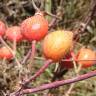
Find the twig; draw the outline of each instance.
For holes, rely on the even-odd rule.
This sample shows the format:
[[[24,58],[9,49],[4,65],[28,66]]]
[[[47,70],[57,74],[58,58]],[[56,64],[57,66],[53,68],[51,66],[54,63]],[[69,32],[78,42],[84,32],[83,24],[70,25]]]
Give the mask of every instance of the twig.
[[[72,83],[69,88],[65,95],[65,96],[69,96],[71,92],[75,85],[75,83]],[[77,76],[79,76],[79,73],[82,67],[81,63],[75,71]]]
[[[50,29],[56,25],[56,23],[58,21],[58,19],[60,20],[61,18],[58,18],[58,19],[56,17],[60,17],[60,14],[57,12],[55,16],[57,16],[51,20],[50,24],[49,24],[49,29]],[[59,8],[61,6],[61,2],[59,6]],[[61,10],[60,11],[62,12]],[[62,2],[62,1],[61,1]]]
[[[49,89],[56,88],[60,86],[62,86],[68,84],[74,83],[80,81],[90,78],[96,76],[96,70],[95,70],[93,71],[92,71],[88,73],[81,75],[78,76],[71,79],[64,80],[58,81],[53,82],[48,84],[44,84],[40,86],[38,86],[34,88],[22,90],[20,94],[22,95],[23,94],[28,94],[33,93],[44,90]]]
[[[36,79],[37,77],[41,75],[41,73],[43,73],[44,72],[47,67],[48,69],[48,66],[54,61],[50,60],[46,60],[48,61],[45,61],[44,65],[31,77],[27,80],[25,82],[21,83],[21,88],[19,88],[16,92],[12,93],[12,95],[10,96],[18,96],[21,91],[24,90],[25,86],[31,82],[31,81]]]
[[[49,25],[49,29],[51,29],[53,27],[57,20],[56,18],[53,18]]]
[[[61,18],[56,15],[53,14],[45,11],[44,13],[52,17],[60,20]]]
[[[34,1],[35,0],[31,0],[31,2],[33,6],[36,11],[40,11],[40,10],[36,5]]]
[[[48,67],[53,61],[49,59],[50,60],[45,61],[44,65],[37,71],[34,75],[23,83],[23,85],[25,85],[29,83],[33,80],[34,80],[40,75],[42,75],[40,74],[44,72],[47,67],[48,69]]]
[[[31,55],[31,50],[32,52],[31,48],[26,55],[21,63],[21,64],[25,64],[30,57]]]
[[[74,54],[72,54],[72,51],[71,54],[73,59],[74,69],[77,77],[78,75],[79,77],[79,73],[81,69],[82,65],[80,63],[78,67],[76,65],[76,61],[74,59]],[[69,88],[68,90],[65,94],[65,96],[69,96],[71,92],[75,85],[75,83],[72,83]]]
[[[92,6],[89,11],[86,18],[85,19],[85,26],[82,28],[81,24],[80,27],[75,31],[74,36],[76,42],[79,38],[79,34],[83,33],[88,25],[89,25],[94,16],[94,15],[96,12],[96,1],[94,0],[93,0],[92,5],[89,6]]]
[[[17,45],[16,38],[14,38],[13,42],[13,46],[14,56],[16,56],[16,48],[17,50],[16,45]]]
[[[76,83],[72,83],[69,88],[65,95],[65,96],[69,96],[69,95],[71,92],[75,84]]]

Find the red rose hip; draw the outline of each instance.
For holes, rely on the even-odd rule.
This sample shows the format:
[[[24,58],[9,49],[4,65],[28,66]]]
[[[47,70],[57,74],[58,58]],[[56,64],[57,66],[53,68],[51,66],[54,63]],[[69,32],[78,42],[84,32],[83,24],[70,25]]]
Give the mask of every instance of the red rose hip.
[[[17,40],[15,41],[18,42],[22,40],[22,35],[20,29],[20,27],[18,26],[11,26],[13,27],[9,27],[6,32],[6,36],[8,40],[9,39],[11,41]]]
[[[2,59],[6,58],[4,59],[9,59],[13,58],[13,55],[12,54],[7,47],[4,46],[0,48],[0,58]]]
[[[77,63],[82,65],[83,68],[90,67],[94,64],[96,64],[96,53],[92,50],[88,48],[81,48],[77,54],[76,59],[77,59]]]
[[[21,31],[23,35],[27,40],[31,41],[35,40],[38,41],[44,38],[48,31],[48,23],[46,19],[44,18],[42,14],[37,14],[37,13],[33,16],[28,18],[22,22],[21,27]]]

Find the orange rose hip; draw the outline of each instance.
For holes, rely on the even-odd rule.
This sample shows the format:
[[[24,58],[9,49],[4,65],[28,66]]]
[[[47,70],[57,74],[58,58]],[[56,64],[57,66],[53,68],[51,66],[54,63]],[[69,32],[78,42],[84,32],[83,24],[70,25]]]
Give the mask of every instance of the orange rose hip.
[[[54,61],[58,61],[64,57],[70,49],[73,43],[73,33],[68,31],[64,31],[62,30],[60,31],[55,31],[48,34],[45,38],[43,44],[43,50],[44,56],[48,59],[52,59]]]
[[[96,53],[92,50],[88,48],[81,48],[77,54],[76,59],[77,59],[77,63],[80,64],[82,64],[82,67],[89,67],[96,63]]]
[[[7,47],[4,46],[0,48],[0,58],[2,59],[6,58],[4,59],[9,59],[13,58],[13,55],[12,54]]]

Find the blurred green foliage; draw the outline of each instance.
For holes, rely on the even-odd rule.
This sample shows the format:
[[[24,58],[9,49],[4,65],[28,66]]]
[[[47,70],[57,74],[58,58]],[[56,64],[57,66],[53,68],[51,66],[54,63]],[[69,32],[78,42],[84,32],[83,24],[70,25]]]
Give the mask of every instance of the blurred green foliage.
[[[91,6],[90,6],[93,0],[34,0],[37,6],[42,10],[44,10],[53,14],[58,15],[61,19],[56,22],[51,30],[62,29],[72,30],[76,30],[80,25],[84,26],[85,24],[84,20],[87,16],[88,11],[90,10]],[[30,0],[0,0],[0,19],[4,21],[8,26],[16,25],[20,25],[21,21],[28,17],[34,15],[35,11],[32,5],[32,1]],[[2,96],[2,91],[6,92],[7,91],[11,92],[16,89],[15,88],[15,87],[18,82],[18,71],[16,68],[12,67],[14,65],[7,65],[7,63],[6,61],[5,65],[0,64],[0,96]],[[87,80],[76,83],[76,84],[70,95],[71,96],[96,96],[96,81],[95,83],[96,77],[95,77]],[[80,37],[79,43],[80,43],[85,46],[93,48],[95,51],[96,49],[96,18],[94,18],[91,22],[91,24],[87,26],[86,30],[85,31]],[[39,77],[41,78],[37,78],[36,82],[31,84],[33,86],[41,85],[41,84],[50,82],[53,75],[52,73],[54,72],[55,65],[53,64]],[[21,43],[16,46],[18,46],[17,51],[17,56],[20,60],[22,55],[23,57],[30,47],[30,43],[24,41],[24,42]],[[54,94],[49,96],[66,96],[63,94],[65,94],[69,87],[69,85],[66,85],[55,89],[51,92]],[[35,63],[33,64],[32,73],[31,73],[32,75],[42,66],[44,62],[41,60],[35,60]],[[39,42],[36,47],[37,47],[37,52],[36,56],[42,57],[42,54],[41,43]],[[71,77],[74,75],[74,71],[73,70],[69,70],[69,71],[65,76],[64,74],[64,79],[66,79]],[[85,73],[92,70],[96,69],[96,65],[92,67],[87,69],[83,69],[82,68],[81,73]],[[27,95],[30,96],[43,96],[48,90],[47,91],[39,92],[37,94]],[[24,74],[28,73],[28,70],[26,69],[26,65],[24,65],[24,70],[22,74],[24,75]],[[52,17],[48,16],[46,17],[50,22],[52,19]],[[5,67],[7,66],[7,70]],[[30,62],[29,60],[27,63]],[[95,0],[93,1],[96,2]]]

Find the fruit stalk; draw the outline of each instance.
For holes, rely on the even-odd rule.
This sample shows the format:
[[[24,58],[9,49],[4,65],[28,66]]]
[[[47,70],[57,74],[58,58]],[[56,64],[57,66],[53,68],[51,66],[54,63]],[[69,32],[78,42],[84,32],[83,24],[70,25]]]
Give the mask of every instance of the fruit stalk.
[[[23,59],[21,64],[25,64],[30,57],[31,55],[31,50],[32,52],[31,48],[26,55],[25,57],[24,55],[24,59]]]
[[[17,45],[16,38],[15,38],[13,42],[13,46],[14,56],[16,55],[16,48],[17,50],[16,45]]]
[[[31,56],[29,53],[30,57],[29,57],[31,61],[30,62],[28,65],[28,69],[31,71],[33,60],[35,56],[36,46],[36,41],[34,41],[36,40],[32,41],[32,45],[31,49],[32,47]]]
[[[36,40],[32,41],[32,47],[31,56],[31,60],[33,60],[35,55],[36,47],[36,41],[34,41]]]
[[[58,81],[53,82],[49,84],[44,84],[40,86],[34,87],[36,88],[26,89],[21,91],[20,95],[26,94],[33,93],[40,91],[42,91],[48,89],[56,88],[60,86],[73,83],[87,79],[92,77],[96,76],[96,70],[95,70],[93,71],[92,71],[88,73],[81,75],[78,76],[71,79],[64,80]]]

